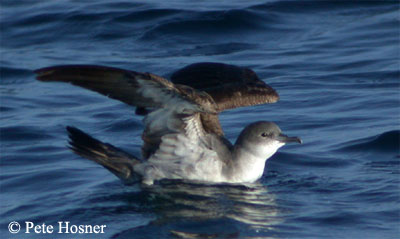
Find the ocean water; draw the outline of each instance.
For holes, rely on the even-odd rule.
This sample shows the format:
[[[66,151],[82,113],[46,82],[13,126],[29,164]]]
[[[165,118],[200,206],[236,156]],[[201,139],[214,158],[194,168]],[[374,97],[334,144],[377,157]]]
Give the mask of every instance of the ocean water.
[[[400,238],[400,42],[399,3],[395,1],[207,1],[80,1],[70,0],[48,1],[23,1],[3,0],[0,4],[1,39],[0,46],[0,101],[0,238],[302,238]],[[32,71],[45,66],[65,64],[97,64],[153,73],[168,77],[176,70],[189,64],[203,61],[228,63],[251,68],[266,82],[277,90],[281,98],[277,103],[237,109],[222,113],[220,118],[227,137],[234,142],[242,128],[250,122],[260,120],[275,121],[286,134],[302,137],[304,144],[284,146],[266,164],[266,169],[258,184],[239,186],[194,184],[172,181],[163,181],[153,187],[126,186],[104,168],[73,154],[67,147],[66,125],[72,125],[133,154],[140,154],[142,124],[141,117],[134,115],[134,108],[86,90],[66,84],[37,82]],[[103,234],[56,233],[59,221],[77,225],[107,225]],[[26,233],[26,221],[38,225],[53,225],[54,233]],[[13,220],[21,224],[21,231],[16,234],[9,233],[8,226]]]

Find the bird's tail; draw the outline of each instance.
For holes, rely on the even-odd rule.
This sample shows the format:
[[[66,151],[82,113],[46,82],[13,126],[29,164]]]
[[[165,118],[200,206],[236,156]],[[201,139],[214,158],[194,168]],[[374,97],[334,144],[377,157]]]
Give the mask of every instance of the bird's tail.
[[[107,143],[104,143],[94,138],[80,130],[74,127],[67,126],[66,128],[68,132],[70,141],[69,142],[69,148],[73,150],[77,154],[101,165],[110,171],[126,183],[131,183],[139,180],[139,176],[134,172],[133,167],[135,164],[140,163],[139,159]]]

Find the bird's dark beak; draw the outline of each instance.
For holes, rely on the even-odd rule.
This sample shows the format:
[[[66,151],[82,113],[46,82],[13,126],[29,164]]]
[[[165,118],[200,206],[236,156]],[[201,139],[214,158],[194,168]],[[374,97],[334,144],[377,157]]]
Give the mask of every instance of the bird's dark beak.
[[[286,143],[296,142],[300,144],[302,144],[302,140],[298,137],[290,137],[286,135],[282,134],[281,133],[278,137],[277,135],[277,140],[281,142]]]

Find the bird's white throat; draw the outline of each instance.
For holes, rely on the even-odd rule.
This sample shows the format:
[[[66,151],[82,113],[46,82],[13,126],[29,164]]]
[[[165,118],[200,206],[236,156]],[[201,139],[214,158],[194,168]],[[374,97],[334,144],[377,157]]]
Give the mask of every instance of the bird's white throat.
[[[284,143],[277,141],[273,141],[269,144],[257,145],[244,145],[241,147],[235,148],[234,153],[231,178],[232,176],[232,181],[239,182],[253,182],[257,180],[262,176],[267,159],[271,157],[278,149],[284,145]]]

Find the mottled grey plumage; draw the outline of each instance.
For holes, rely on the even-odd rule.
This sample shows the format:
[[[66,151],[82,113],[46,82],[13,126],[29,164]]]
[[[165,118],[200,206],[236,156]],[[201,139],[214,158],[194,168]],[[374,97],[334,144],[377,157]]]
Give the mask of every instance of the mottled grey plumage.
[[[38,80],[68,82],[100,93],[109,97],[140,108],[145,117],[144,122],[145,127],[142,137],[144,143],[142,150],[143,161],[111,145],[97,140],[75,128],[68,127],[71,148],[76,153],[100,164],[125,181],[140,179],[143,183],[152,184],[155,180],[166,179],[181,179],[210,182],[228,182],[232,183],[253,182],[262,176],[266,159],[275,153],[278,148],[288,142],[302,142],[298,138],[284,136],[276,124],[264,121],[251,124],[244,129],[234,145],[224,138],[217,114],[223,110],[241,106],[275,102],[279,97],[272,88],[259,80],[254,72],[248,69],[217,63],[199,63],[184,68],[172,75],[174,83],[154,74],[129,71],[110,67],[83,65],[57,66],[36,70]],[[191,72],[197,76],[192,76]],[[202,73],[205,78],[201,78]]]

